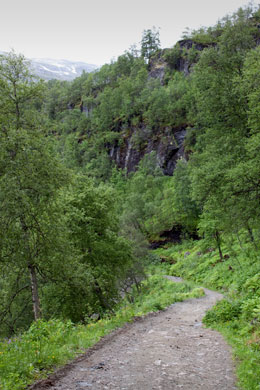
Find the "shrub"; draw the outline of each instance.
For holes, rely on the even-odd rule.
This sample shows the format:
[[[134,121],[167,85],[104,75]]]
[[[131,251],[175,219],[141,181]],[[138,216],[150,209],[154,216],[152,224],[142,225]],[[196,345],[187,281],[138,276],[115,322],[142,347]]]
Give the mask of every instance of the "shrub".
[[[216,323],[221,323],[230,321],[236,319],[234,318],[238,318],[241,312],[241,304],[239,301],[231,302],[225,299],[220,301],[210,310],[209,310],[203,320],[203,321],[206,325],[210,325]]]

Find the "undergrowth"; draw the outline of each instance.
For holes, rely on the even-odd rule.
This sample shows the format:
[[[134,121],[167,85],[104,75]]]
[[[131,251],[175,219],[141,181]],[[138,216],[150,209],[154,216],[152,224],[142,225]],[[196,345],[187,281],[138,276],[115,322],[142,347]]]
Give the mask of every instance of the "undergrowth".
[[[142,316],[150,312],[161,310],[173,303],[179,301],[189,298],[203,296],[203,289],[195,288],[189,283],[174,283],[164,278],[163,275],[167,269],[167,267],[152,266],[149,270],[151,276],[141,284],[141,294],[134,293],[134,303],[129,303],[126,298],[120,305],[115,313],[98,321],[84,325],[76,325],[69,321],[65,322],[55,319],[48,321],[40,320],[32,324],[28,331],[14,338],[0,342],[0,388],[3,390],[14,390],[25,389],[28,384],[32,383],[39,379],[44,378],[56,368],[64,364],[78,355],[83,353],[86,349],[98,342],[100,338],[126,323],[133,321],[134,317],[138,316]]]
[[[207,325],[221,332],[232,346],[237,368],[238,385],[245,390],[260,390],[260,257],[256,250],[251,243],[244,244],[242,248],[236,243],[227,243],[223,245],[223,259],[219,259],[219,253],[215,248],[209,247],[202,241],[184,241],[182,244],[156,250],[157,255],[169,264],[169,274],[182,277],[212,289],[220,290],[224,293],[225,298],[208,311],[203,321]]]

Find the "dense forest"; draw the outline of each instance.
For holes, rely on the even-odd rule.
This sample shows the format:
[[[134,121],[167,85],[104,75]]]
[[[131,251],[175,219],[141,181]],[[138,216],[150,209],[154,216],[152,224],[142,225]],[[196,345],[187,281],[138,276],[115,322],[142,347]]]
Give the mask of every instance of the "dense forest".
[[[187,249],[194,247],[216,257],[206,266],[198,250],[183,263],[171,266],[172,272],[202,282],[208,277],[208,284],[220,288],[233,288],[231,298],[217,310],[219,318],[237,319],[235,327],[251,337],[250,346],[259,354],[260,327],[260,130],[260,10],[248,7],[220,21],[215,26],[185,33],[182,40],[171,49],[161,49],[158,30],[144,30],[140,50],[134,47],[109,64],[92,73],[85,73],[71,82],[52,80],[44,83],[33,75],[25,58],[12,52],[0,58],[0,133],[0,337],[10,337],[27,330],[34,321],[42,318],[46,321],[56,319],[84,324],[113,312],[120,298],[134,284],[138,291],[147,264],[156,260],[156,253],[149,249],[160,247],[171,239],[176,242],[188,239]]]

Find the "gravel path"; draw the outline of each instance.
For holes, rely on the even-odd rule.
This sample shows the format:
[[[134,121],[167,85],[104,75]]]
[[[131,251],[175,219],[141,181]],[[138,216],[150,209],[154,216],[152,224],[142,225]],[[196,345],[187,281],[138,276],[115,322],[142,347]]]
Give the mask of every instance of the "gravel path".
[[[171,305],[167,310],[147,316],[114,332],[102,340],[83,357],[64,368],[42,383],[31,388],[35,390],[45,389],[60,390],[85,390],[89,389],[98,390],[168,390],[173,389],[196,390],[223,390],[236,389],[233,364],[231,357],[230,350],[219,333],[204,328],[201,322],[205,312],[221,298],[221,294],[205,289],[205,296],[198,299],[192,299]],[[180,278],[167,277],[175,282],[179,282]]]

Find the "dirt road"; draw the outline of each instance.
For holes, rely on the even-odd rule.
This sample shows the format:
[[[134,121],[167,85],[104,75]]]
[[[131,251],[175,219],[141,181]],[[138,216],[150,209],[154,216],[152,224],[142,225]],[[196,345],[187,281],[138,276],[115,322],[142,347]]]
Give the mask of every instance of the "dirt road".
[[[103,340],[84,357],[76,361],[42,383],[32,388],[36,390],[44,389],[55,390],[141,390],[168,390],[173,389],[196,390],[225,390],[236,389],[233,364],[229,348],[223,340],[222,336],[216,332],[203,327],[201,322],[206,310],[212,306],[222,296],[218,293],[205,289],[205,298],[193,299],[172,305],[166,310],[143,318],[116,331]],[[173,277],[169,277],[176,281]]]

